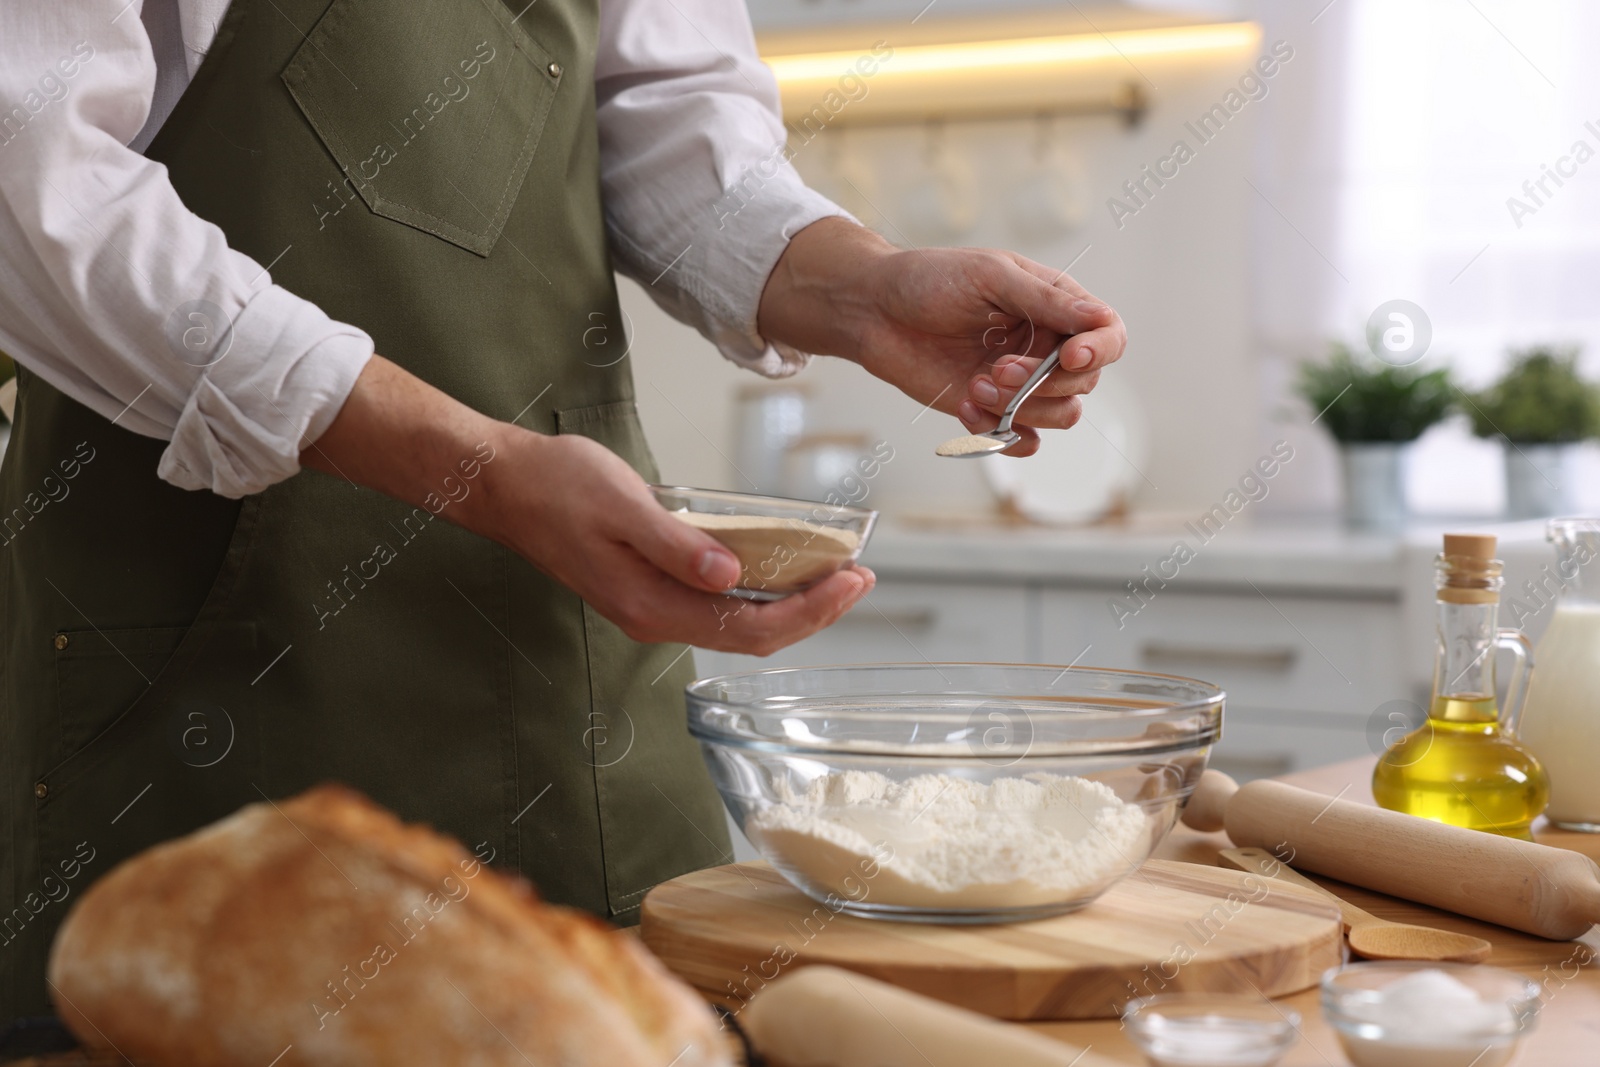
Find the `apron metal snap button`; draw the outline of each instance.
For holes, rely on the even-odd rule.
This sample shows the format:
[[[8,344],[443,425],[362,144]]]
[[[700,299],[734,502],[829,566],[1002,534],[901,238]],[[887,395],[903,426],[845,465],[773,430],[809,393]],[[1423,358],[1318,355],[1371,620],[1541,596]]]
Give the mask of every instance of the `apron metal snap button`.
[[[48,796],[49,788],[45,782],[40,782],[35,785],[34,794],[38,799],[44,799]]]
[[[562,72],[562,68],[560,64],[552,61],[547,68],[549,74],[553,77],[560,77]]]
[[[64,650],[69,646],[69,637],[65,634],[59,633],[54,636],[53,642],[54,648],[59,651]]]

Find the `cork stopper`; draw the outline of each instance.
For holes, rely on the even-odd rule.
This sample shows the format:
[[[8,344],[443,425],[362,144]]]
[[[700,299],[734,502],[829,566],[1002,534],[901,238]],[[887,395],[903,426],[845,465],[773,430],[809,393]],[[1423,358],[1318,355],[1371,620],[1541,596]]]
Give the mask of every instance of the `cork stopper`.
[[[1442,553],[1438,560],[1437,594],[1440,600],[1455,603],[1480,604],[1497,603],[1502,580],[1503,564],[1494,558],[1497,542],[1495,535],[1479,534],[1444,534]]]
[[[1495,535],[1479,534],[1445,534],[1443,540],[1443,551],[1445,555],[1468,557],[1473,559],[1490,560],[1494,559],[1497,542]]]

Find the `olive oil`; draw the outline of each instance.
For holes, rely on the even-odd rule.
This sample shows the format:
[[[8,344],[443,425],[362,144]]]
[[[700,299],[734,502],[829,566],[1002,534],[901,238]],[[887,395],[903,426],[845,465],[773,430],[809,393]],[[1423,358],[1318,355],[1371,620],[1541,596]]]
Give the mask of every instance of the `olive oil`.
[[[1394,742],[1380,757],[1371,784],[1379,806],[1458,826],[1531,840],[1530,824],[1544,811],[1549,799],[1549,777],[1537,758],[1514,736],[1532,666],[1527,641],[1519,632],[1496,628],[1503,564],[1493,558],[1495,538],[1481,535],[1446,535],[1444,552],[1436,559],[1437,637],[1433,694],[1428,716],[1421,726]],[[1514,653],[1518,665],[1507,688],[1506,714],[1496,700],[1495,655],[1500,649]]]
[[[1530,823],[1545,809],[1550,791],[1544,769],[1522,746],[1502,731],[1495,697],[1467,694],[1434,698],[1427,721],[1388,750],[1380,760],[1373,781],[1374,796],[1380,806],[1454,825],[1528,839]]]

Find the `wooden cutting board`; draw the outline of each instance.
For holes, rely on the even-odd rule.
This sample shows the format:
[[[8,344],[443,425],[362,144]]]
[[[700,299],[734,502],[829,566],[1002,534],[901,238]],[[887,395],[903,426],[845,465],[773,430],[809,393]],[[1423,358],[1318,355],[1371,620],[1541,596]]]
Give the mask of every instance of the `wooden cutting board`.
[[[642,905],[640,935],[653,952],[686,981],[735,1009],[787,969],[826,962],[944,1001],[1007,1020],[1114,1018],[1129,999],[1166,991],[1257,992],[1273,998],[1314,986],[1324,970],[1341,962],[1344,930],[1336,907],[1299,889],[1238,871],[1154,859],[1079,912],[1027,923],[957,926],[861,919],[834,912],[802,895],[765,863],[730,865],[687,874],[652,889]]]

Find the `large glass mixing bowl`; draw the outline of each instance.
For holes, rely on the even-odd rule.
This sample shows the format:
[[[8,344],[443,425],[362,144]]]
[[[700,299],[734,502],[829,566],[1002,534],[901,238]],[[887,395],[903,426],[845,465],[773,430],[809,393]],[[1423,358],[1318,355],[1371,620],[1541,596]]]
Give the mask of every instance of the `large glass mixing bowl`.
[[[1031,664],[927,663],[774,669],[702,679],[687,687],[689,724],[732,817],[768,861],[800,890],[837,913],[911,921],[994,922],[1033,919],[1081,908],[1138,867],[1169,831],[1221,735],[1224,692],[1202,681],[1143,672]]]

